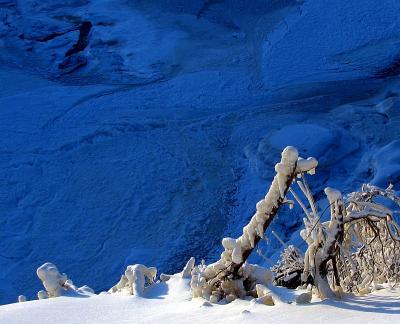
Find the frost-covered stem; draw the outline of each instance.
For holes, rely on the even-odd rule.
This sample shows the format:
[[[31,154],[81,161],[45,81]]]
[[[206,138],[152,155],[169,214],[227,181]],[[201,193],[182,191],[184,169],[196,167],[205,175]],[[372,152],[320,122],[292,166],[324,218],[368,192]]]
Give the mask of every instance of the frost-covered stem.
[[[305,178],[303,172],[301,175],[304,188],[306,192],[306,196],[310,204],[313,214],[314,221],[317,221],[319,217],[318,214],[313,196],[312,197],[311,191]]]
[[[330,221],[328,234],[321,250],[317,252],[316,276],[315,281],[318,289],[320,292],[322,298],[334,296],[329,286],[327,277],[328,273],[328,262],[331,261],[335,273],[334,274],[336,280],[336,284],[339,285],[339,276],[337,272],[336,262],[336,258],[339,248],[338,244],[342,244],[344,235],[344,224],[343,217],[345,213],[344,204],[340,192],[331,188],[326,188],[325,191],[331,206],[331,221]]]
[[[275,237],[281,244],[284,248],[287,248],[287,245],[286,244],[275,231],[272,231],[272,233]]]
[[[308,211],[304,206],[299,198],[296,199],[305,212],[307,217],[311,224],[310,228],[308,235],[311,235],[314,229],[317,228],[317,231],[321,232],[324,230],[323,229],[319,222],[319,218],[314,199],[311,193],[311,191],[306,180],[304,176],[304,173],[300,173],[303,181],[297,181],[297,183],[299,187],[307,199],[311,208],[312,212],[310,214]],[[291,189],[290,189],[292,194],[295,194],[293,190]]]
[[[298,203],[303,210],[308,219],[312,224],[313,221],[309,213],[309,212],[301,200],[296,193],[292,188],[289,188],[289,190],[292,195]]]
[[[350,253],[349,255],[349,251],[348,251],[344,248],[340,242],[337,242],[337,244],[340,249],[340,250],[345,257],[346,257],[348,261],[351,265],[352,269],[354,270],[356,269],[356,265],[352,259]]]
[[[256,251],[256,252],[261,258],[272,266],[274,266],[274,262],[269,258],[266,257],[262,252],[260,248],[259,247]]]
[[[214,303],[225,298],[227,302],[232,301],[236,297],[243,298],[248,294],[254,294],[254,289],[256,284],[260,284],[267,285],[272,283],[272,274],[270,271],[258,266],[249,264],[246,262],[251,253],[256,249],[258,244],[264,237],[264,233],[273,220],[281,206],[286,203],[294,203],[285,199],[285,198],[291,184],[297,175],[306,172],[313,172],[318,163],[313,157],[306,160],[299,158],[297,149],[293,147],[287,147],[283,150],[281,161],[275,165],[276,174],[265,197],[256,204],[256,212],[253,216],[248,224],[243,228],[243,232],[241,236],[237,238],[223,238],[222,243],[224,250],[221,255],[220,260],[208,266],[200,265],[193,269],[192,274],[191,286],[193,297],[197,297],[202,296]]]
[[[375,196],[381,196],[393,201],[395,203],[400,206],[400,198],[398,197],[393,189],[393,186],[394,185],[390,184],[387,189],[382,189],[378,187],[374,186],[370,184],[363,184],[362,187],[362,192],[367,193],[371,196],[371,198]]]
[[[393,217],[394,211],[387,207],[374,201],[375,197],[384,197],[400,205],[400,198],[396,196],[392,186],[384,190],[370,185],[363,185],[362,191],[350,193],[344,203],[340,192],[326,187],[325,192],[328,198],[331,215],[331,221],[319,225],[321,229],[312,236],[308,235],[312,230],[308,219],[304,218],[305,229],[301,231],[301,235],[308,245],[304,260],[303,282],[310,272],[314,275],[314,283],[322,298],[336,297],[332,288],[336,291],[344,290],[364,294],[370,292],[371,286],[387,282],[399,282],[399,255],[400,227]],[[329,283],[332,276],[328,274],[330,264],[333,271],[333,288]],[[299,182],[301,189],[306,192],[306,185]]]
[[[237,278],[239,270],[262,238],[264,233],[275,217],[279,209],[284,203],[287,192],[296,175],[296,170],[298,155],[297,149],[288,146],[282,153],[282,157],[281,162],[276,165],[277,174],[274,178],[265,199],[267,207],[259,217],[257,214],[253,216],[252,221],[246,226],[252,227],[253,218],[263,221],[261,222],[257,222],[258,226],[257,225],[258,232],[254,233],[254,241],[248,246],[242,246],[240,262],[232,262],[226,273],[228,275],[232,274],[232,276]]]

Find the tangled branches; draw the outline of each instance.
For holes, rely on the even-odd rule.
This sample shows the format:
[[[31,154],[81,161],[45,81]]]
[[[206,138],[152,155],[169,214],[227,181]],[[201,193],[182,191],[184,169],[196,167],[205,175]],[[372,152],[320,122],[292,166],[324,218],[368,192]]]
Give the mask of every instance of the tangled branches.
[[[355,292],[362,294],[369,292],[371,286],[376,287],[380,284],[385,283],[400,284],[400,232],[399,227],[395,221],[391,209],[375,201],[384,198],[400,206],[400,199],[396,195],[391,185],[385,190],[368,184],[362,186],[361,191],[350,193],[347,202],[347,208],[348,216],[345,220],[345,226],[343,246],[343,250],[351,252],[351,256],[344,253],[338,254],[338,263],[341,275],[343,278],[341,287],[346,291]]]
[[[295,199],[301,207],[307,217],[304,220],[305,229],[301,231],[301,235],[308,245],[304,258],[303,274],[301,283],[310,282],[310,275],[322,298],[335,297],[342,291],[363,294],[370,292],[372,286],[378,288],[381,283],[400,284],[400,228],[394,219],[392,210],[382,203],[383,201],[400,205],[400,199],[396,195],[391,185],[385,190],[369,184],[362,185],[361,191],[353,192],[344,199],[339,191],[326,187],[325,192],[329,201],[331,220],[327,222],[321,223],[312,195],[303,174],[302,180],[297,183],[309,203],[310,209],[306,206],[292,188],[289,189]],[[279,280],[280,276],[279,271],[283,270],[286,276],[291,273],[298,273],[301,255],[293,254],[290,248],[284,252],[281,263],[275,269],[277,276],[276,283],[283,286],[289,287],[286,281]],[[292,261],[289,255],[296,257],[297,264]],[[291,280],[291,287],[299,282]]]
[[[287,203],[292,204],[294,202],[286,200],[286,195],[293,180],[300,174],[313,171],[317,165],[317,161],[313,158],[304,159],[299,158],[297,149],[293,147],[286,147],[282,153],[280,162],[275,165],[276,174],[265,197],[256,204],[256,212],[244,228],[241,236],[237,238],[224,238],[222,242],[223,250],[220,260],[208,266],[203,265],[194,268],[191,286],[194,296],[202,296],[213,302],[230,301],[237,297],[243,298],[247,295],[256,295],[260,298],[264,297],[265,289],[256,289],[256,285],[269,285],[272,281],[272,275],[270,271],[255,265],[248,264],[246,261],[264,235],[264,233],[277,214],[281,206]]]
[[[281,254],[280,261],[274,266],[270,269],[275,273],[274,281],[276,285],[294,289],[302,284],[302,276],[304,269],[304,259],[301,252],[293,245],[289,245]]]
[[[275,166],[276,174],[265,197],[256,204],[256,212],[244,228],[242,235],[237,238],[226,238],[222,240],[223,251],[220,260],[210,265],[201,264],[193,268],[191,284],[193,297],[204,297],[212,302],[223,303],[248,296],[254,296],[266,303],[270,303],[272,278],[272,272],[257,265],[251,265],[246,262],[250,254],[255,250],[260,240],[264,238],[264,233],[275,217],[283,204],[293,205],[295,200],[304,212],[304,229],[299,233],[308,246],[304,256],[297,248],[290,246],[282,253],[281,260],[272,270],[276,275],[274,280],[275,284],[291,288],[295,288],[303,284],[311,284],[315,286],[321,298],[330,298],[338,296],[343,291],[362,294],[367,292],[372,284],[376,286],[382,283],[400,284],[400,228],[394,220],[392,209],[381,203],[381,199],[400,205],[400,200],[391,186],[384,190],[371,185],[364,185],[360,191],[351,193],[344,200],[340,191],[329,187],[324,190],[329,202],[330,221],[320,223],[321,216],[304,174],[314,174],[318,163],[314,158],[303,159],[298,157],[298,150],[288,146],[282,153],[281,161]],[[304,203],[297,192],[290,187],[294,182],[298,185],[300,191],[309,203]],[[294,200],[286,199],[289,192]]]

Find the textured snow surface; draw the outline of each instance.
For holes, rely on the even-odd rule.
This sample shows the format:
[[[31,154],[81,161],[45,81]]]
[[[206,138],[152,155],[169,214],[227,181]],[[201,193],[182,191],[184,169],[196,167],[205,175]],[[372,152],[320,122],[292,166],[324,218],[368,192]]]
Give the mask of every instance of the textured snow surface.
[[[322,156],[325,150],[330,146],[334,145],[336,140],[335,134],[327,128],[318,125],[308,124],[296,124],[283,127],[272,135],[270,138],[270,143],[272,147],[282,150],[288,145],[292,145],[297,148],[300,148],[305,154],[309,154],[311,156]]]
[[[400,3],[392,0],[381,0],[378,6],[375,0],[350,1],[346,0],[323,0],[315,2],[305,0],[302,6],[298,7],[285,17],[282,23],[282,28],[278,28],[268,36],[264,48],[263,59],[263,70],[266,84],[275,86],[285,84],[301,84],[311,82],[325,82],[333,80],[347,80],[378,75],[395,61],[400,54],[398,33],[400,26],[398,15],[400,8]]]
[[[373,156],[374,166],[376,170],[376,173],[373,180],[373,183],[379,186],[384,186],[388,180],[393,183],[397,183],[400,179],[400,140],[395,140],[378,150]]]
[[[237,300],[227,305],[214,305],[199,298],[191,300],[188,288],[188,280],[172,278],[168,282],[158,284],[148,291],[147,298],[119,295],[103,295],[87,298],[75,298],[61,297],[52,299],[0,306],[0,323],[9,324],[17,324],[28,323],[32,324],[53,323],[120,323],[283,323],[297,323],[301,322],[320,323],[397,323],[400,315],[400,305],[399,292],[380,291],[364,297],[349,297],[343,300],[322,302],[314,299],[309,305],[301,305],[280,303],[274,306],[267,306],[242,300]]]
[[[86,284],[98,291],[108,289],[117,281],[127,265],[137,263],[157,267],[160,272],[171,273],[179,271],[190,257],[214,261],[219,257],[221,237],[238,237],[254,211],[254,206],[269,186],[282,146],[297,145],[301,156],[315,155],[319,162],[318,173],[311,185],[319,200],[326,185],[348,192],[354,190],[363,182],[374,181],[384,186],[390,180],[399,191],[399,174],[400,88],[396,77],[399,39],[398,1],[381,1],[378,9],[375,1],[251,1],[160,1],[70,1],[0,0],[0,304],[14,302],[21,293],[32,299],[41,287],[34,270],[46,261],[54,263],[80,286]],[[92,23],[88,47],[78,55],[88,63],[70,74],[57,68],[78,39],[77,25],[85,19]],[[285,240],[302,243],[296,231],[301,221],[300,211],[285,209],[271,227]],[[271,244],[262,247],[266,255],[279,254],[281,245],[267,233]]]

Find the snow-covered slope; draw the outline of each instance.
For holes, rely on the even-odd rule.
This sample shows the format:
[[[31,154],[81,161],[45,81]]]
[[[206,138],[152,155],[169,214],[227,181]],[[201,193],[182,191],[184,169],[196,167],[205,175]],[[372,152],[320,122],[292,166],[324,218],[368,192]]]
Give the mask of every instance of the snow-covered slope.
[[[268,186],[280,149],[288,144],[300,147],[302,156],[315,155],[321,163],[313,186],[320,198],[325,184],[347,191],[370,179],[381,185],[391,181],[398,187],[400,104],[400,89],[395,75],[399,26],[397,1],[384,1],[377,9],[374,1],[256,1],[251,5],[245,1],[23,1],[1,0],[0,77],[0,303],[13,302],[21,292],[32,298],[40,286],[33,271],[46,260],[56,263],[79,284],[87,284],[98,291],[111,287],[127,264],[140,262],[169,273],[180,269],[190,256],[211,260],[220,253],[218,243],[223,236],[235,235],[252,214],[255,204]],[[272,227],[286,240],[296,230],[300,220],[298,211],[285,211]],[[77,44],[83,20],[92,23],[88,45],[71,60],[64,55]],[[280,245],[271,238],[270,244],[262,248],[271,256]]]
[[[25,323],[37,324],[57,322],[62,323],[225,323],[297,323],[301,322],[308,323],[397,323],[400,315],[400,304],[398,291],[378,291],[366,297],[350,297],[341,301],[324,301],[314,300],[311,304],[305,305],[287,304],[283,303],[273,306],[267,306],[244,300],[237,300],[227,305],[221,305],[211,304],[199,298],[191,300],[187,281],[174,278],[166,283],[157,284],[147,294],[147,298],[119,295],[102,295],[89,298],[71,298],[65,297],[10,305],[0,306],[0,323],[14,324]]]

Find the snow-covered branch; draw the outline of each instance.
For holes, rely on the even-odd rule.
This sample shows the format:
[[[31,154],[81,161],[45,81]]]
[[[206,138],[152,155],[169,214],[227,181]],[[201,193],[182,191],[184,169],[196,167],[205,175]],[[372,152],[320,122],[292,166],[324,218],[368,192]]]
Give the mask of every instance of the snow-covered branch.
[[[121,292],[126,292],[131,295],[143,296],[145,289],[146,285],[150,285],[153,284],[157,274],[157,269],[153,267],[147,267],[141,264],[136,264],[134,265],[130,265],[126,268],[125,272],[121,277],[118,283],[109,290],[110,293]]]
[[[286,196],[291,184],[297,175],[301,175],[305,172],[313,173],[318,163],[313,157],[306,160],[299,158],[297,149],[293,147],[286,147],[282,153],[281,161],[275,165],[276,174],[265,197],[256,204],[256,212],[250,220],[250,221],[243,229],[243,234],[236,239],[232,238],[223,238],[222,243],[224,250],[221,255],[221,259],[214,263],[208,266],[202,265],[196,266],[192,273],[192,290],[195,297],[201,296],[208,299],[213,302],[217,302],[221,300],[230,301],[236,298],[242,298],[248,294],[257,294],[256,285],[261,284],[267,286],[272,283],[272,275],[270,271],[255,265],[246,264],[247,259],[259,242],[264,237],[264,233],[273,220],[281,206],[289,201],[286,200]],[[269,299],[264,296],[257,296],[260,298]]]

